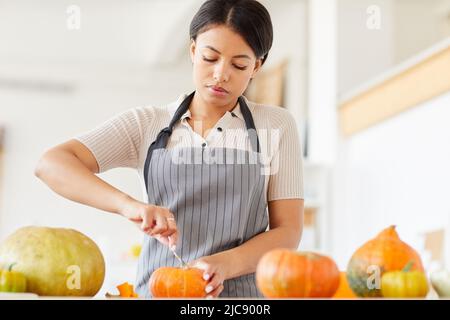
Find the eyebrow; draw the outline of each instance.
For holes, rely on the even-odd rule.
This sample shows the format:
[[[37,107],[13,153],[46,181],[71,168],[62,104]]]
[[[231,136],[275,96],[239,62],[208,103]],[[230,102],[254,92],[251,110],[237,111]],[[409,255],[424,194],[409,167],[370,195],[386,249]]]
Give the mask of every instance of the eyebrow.
[[[213,47],[208,45],[204,47],[216,52],[216,53],[221,54],[221,52]],[[244,58],[251,59],[248,55],[242,54],[243,55],[238,55],[232,57],[234,58]]]

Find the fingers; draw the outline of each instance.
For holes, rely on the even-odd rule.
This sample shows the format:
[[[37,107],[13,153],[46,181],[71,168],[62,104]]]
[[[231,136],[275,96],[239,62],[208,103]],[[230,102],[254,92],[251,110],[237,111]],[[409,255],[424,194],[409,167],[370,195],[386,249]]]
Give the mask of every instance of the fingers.
[[[166,246],[168,246],[171,250],[175,250],[176,249],[177,233],[172,234],[174,235],[168,237],[164,237],[160,235],[155,235],[154,238],[155,238],[159,241]]]
[[[168,246],[170,247],[169,240],[167,237],[164,237],[160,235],[155,235],[154,238],[161,242],[163,245]]]
[[[163,213],[159,215],[156,215],[156,224],[153,229],[151,235],[155,235],[158,234],[162,236],[167,238],[177,233],[177,226],[175,220],[175,219],[171,213],[168,217],[167,213]],[[177,239],[177,235],[175,235],[175,240]]]
[[[202,260],[198,260],[193,262],[192,267],[194,267],[203,270],[203,279],[208,282],[205,288],[205,291],[208,296],[212,298],[214,297],[218,297],[223,290],[223,280],[216,272],[215,268],[210,264]]]
[[[155,218],[155,224],[150,233],[151,236],[154,236],[158,234],[162,236],[164,236],[164,234],[167,230],[168,227],[166,217],[165,217],[160,214],[155,214],[154,220]]]
[[[211,277],[214,272],[210,264],[202,260],[196,260],[189,263],[189,266],[193,268],[197,268],[203,270],[203,279],[206,281],[208,281]]]
[[[141,203],[137,202],[137,205],[133,208],[129,209],[127,215],[128,219],[135,223],[142,231],[150,236],[157,238],[163,244],[171,247],[176,246],[178,237],[177,224],[174,215],[166,208]]]
[[[223,291],[224,287],[223,285],[219,285],[218,287],[209,293],[206,297],[207,299],[216,298],[219,296],[222,291]]]
[[[171,235],[168,237],[169,243],[169,247],[173,250],[175,250],[177,245],[178,237],[178,231],[175,232]]]
[[[167,225],[167,230],[163,233],[162,234],[163,236],[168,237],[172,235],[177,232],[177,226],[175,220],[175,219],[171,213],[170,216],[166,217],[165,218]]]
[[[223,288],[223,280],[219,278],[220,277],[216,274],[214,274],[207,285],[205,289],[206,292],[208,296],[214,297],[218,297],[218,295],[222,292]]]
[[[143,218],[142,230],[149,235],[155,238],[165,245],[171,247],[176,245],[178,237],[177,227],[174,215],[166,208],[156,207],[152,207],[153,210],[146,212]],[[151,219],[154,223],[148,223]]]
[[[142,215],[142,222],[140,227],[143,232],[149,234],[152,229],[153,225],[154,225],[153,216],[151,213],[147,213],[147,212]]]

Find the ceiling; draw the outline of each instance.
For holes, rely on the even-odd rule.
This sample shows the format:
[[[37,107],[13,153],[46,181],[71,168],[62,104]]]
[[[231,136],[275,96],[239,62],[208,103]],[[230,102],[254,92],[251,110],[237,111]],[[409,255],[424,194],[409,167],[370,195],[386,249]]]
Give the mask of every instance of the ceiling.
[[[188,42],[189,22],[201,1],[195,0],[156,0],[150,1],[134,0],[120,1],[116,0],[72,1],[45,0],[41,1],[0,1],[0,37],[5,45],[0,46],[0,55],[1,63],[9,62],[40,63],[72,63],[70,62],[101,64],[161,64],[170,63],[177,59]],[[67,11],[74,3],[79,9],[80,29],[68,29],[68,21],[73,21],[75,11]]]

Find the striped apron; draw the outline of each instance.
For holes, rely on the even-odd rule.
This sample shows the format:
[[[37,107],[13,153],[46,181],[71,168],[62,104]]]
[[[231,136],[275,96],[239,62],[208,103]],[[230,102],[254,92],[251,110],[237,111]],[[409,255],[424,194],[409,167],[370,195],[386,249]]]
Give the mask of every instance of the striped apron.
[[[164,128],[149,147],[144,169],[144,177],[148,195],[149,203],[167,208],[174,214],[179,234],[177,250],[185,261],[190,261],[236,247],[266,230],[268,225],[267,204],[265,190],[265,177],[260,158],[260,145],[251,113],[243,97],[238,98],[246,126],[249,140],[253,151],[249,151],[229,148],[211,148],[207,147],[177,148],[165,149],[175,124],[188,109],[195,92],[185,98],[175,113],[168,127]],[[144,298],[151,298],[148,286],[149,279],[153,271],[160,267],[169,266],[180,267],[179,263],[167,247],[152,237],[145,234],[141,254],[139,258],[135,285],[137,293]],[[224,289],[219,297],[263,297],[256,287],[255,274],[253,273],[224,281]]]

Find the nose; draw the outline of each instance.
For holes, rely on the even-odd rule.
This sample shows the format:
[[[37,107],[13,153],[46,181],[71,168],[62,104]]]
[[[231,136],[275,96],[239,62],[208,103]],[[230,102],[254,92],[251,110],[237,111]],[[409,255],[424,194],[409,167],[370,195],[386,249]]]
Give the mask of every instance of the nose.
[[[229,69],[225,64],[224,62],[220,62],[222,63],[217,63],[214,69],[214,74],[213,76],[215,81],[219,83],[226,82],[228,82],[230,77],[230,73]]]

